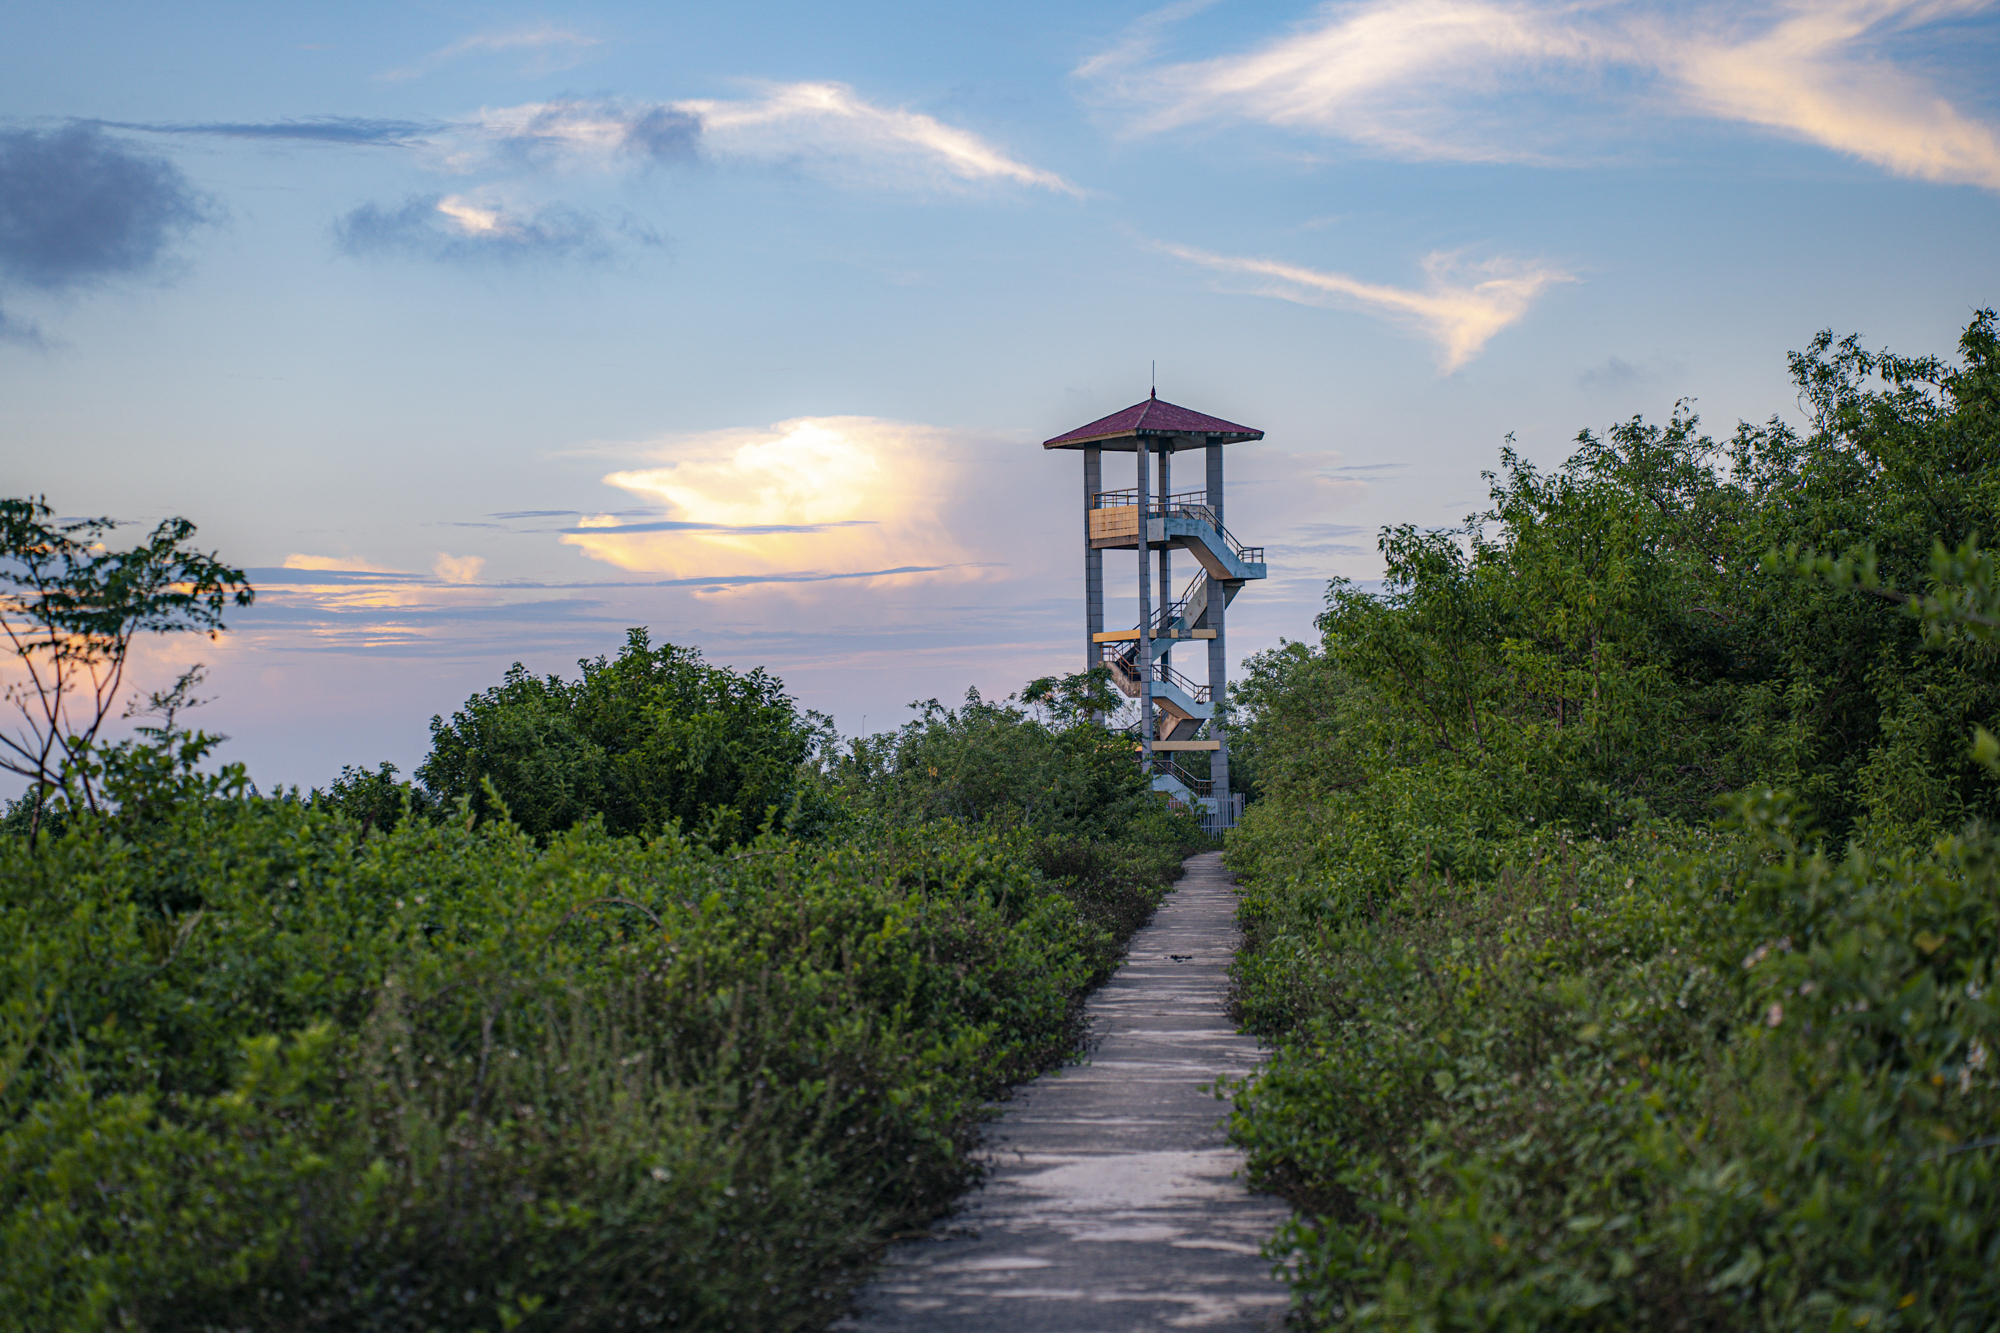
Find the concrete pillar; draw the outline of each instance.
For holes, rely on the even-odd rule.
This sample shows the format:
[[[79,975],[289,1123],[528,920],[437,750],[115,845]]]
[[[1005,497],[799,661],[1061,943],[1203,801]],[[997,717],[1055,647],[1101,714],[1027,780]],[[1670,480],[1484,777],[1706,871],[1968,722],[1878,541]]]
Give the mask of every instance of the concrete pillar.
[[[1230,809],[1231,795],[1227,729],[1220,712],[1227,699],[1227,664],[1225,630],[1225,594],[1220,582],[1211,578],[1207,602],[1209,624],[1216,634],[1208,643],[1208,678],[1211,704],[1218,710],[1210,725],[1211,737],[1217,740],[1219,748],[1211,754],[1212,793],[1216,797],[1218,814]],[[1212,440],[1206,446],[1206,478],[1207,502],[1220,528],[1224,521],[1224,494],[1223,445]]]
[[[1170,503],[1172,494],[1171,461],[1176,440],[1169,438],[1161,440],[1158,467],[1158,479],[1160,503],[1163,508]],[[1171,572],[1171,546],[1163,543],[1158,555],[1159,582],[1158,589],[1158,604],[1163,612],[1173,599],[1174,591]],[[1171,640],[1169,646],[1159,660],[1171,668]]]
[[[1150,517],[1148,440],[1143,436],[1135,436],[1135,451],[1137,484],[1139,616],[1137,652],[1135,662],[1139,669],[1140,731],[1142,764],[1150,782],[1152,767],[1154,728],[1151,659],[1151,562],[1149,558]]]
[[[1090,539],[1090,515],[1096,504],[1096,496],[1103,490],[1101,448],[1092,447],[1084,449],[1084,546],[1086,613],[1086,657],[1083,669],[1087,672],[1101,664],[1100,646],[1094,636],[1104,630],[1103,552],[1092,547]]]

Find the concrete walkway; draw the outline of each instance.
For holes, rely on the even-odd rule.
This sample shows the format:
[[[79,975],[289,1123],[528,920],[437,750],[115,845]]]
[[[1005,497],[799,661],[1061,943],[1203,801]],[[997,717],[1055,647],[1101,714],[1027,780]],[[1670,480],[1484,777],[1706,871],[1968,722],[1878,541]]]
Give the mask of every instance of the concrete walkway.
[[[1200,1088],[1220,1075],[1246,1074],[1259,1058],[1254,1040],[1236,1034],[1226,1014],[1226,970],[1237,941],[1234,892],[1217,852],[1191,858],[1185,877],[1147,927],[1134,936],[1126,965],[1087,1003],[1093,1041],[1088,1064],[1055,1071],[1018,1092],[984,1137],[991,1172],[985,1185],[926,1239],[899,1246],[861,1300],[861,1314],[836,1326],[851,1333],[1111,1333],[1158,1329],[1271,1330],[1281,1327],[1289,1296],[1257,1250],[1288,1214],[1281,1201],[1249,1194],[1233,1176],[1242,1163],[1220,1128],[1227,1106]]]

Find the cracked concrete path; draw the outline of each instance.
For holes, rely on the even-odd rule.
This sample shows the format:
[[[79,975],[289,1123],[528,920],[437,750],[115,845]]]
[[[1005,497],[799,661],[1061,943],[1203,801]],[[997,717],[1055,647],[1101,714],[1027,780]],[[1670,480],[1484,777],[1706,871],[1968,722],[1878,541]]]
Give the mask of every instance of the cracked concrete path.
[[[1227,1107],[1202,1086],[1252,1069],[1260,1056],[1253,1038],[1237,1035],[1226,1011],[1227,968],[1237,942],[1234,890],[1216,852],[1191,858],[1185,875],[1149,925],[1134,936],[1126,963],[1087,1003],[1092,1040],[1088,1064],[1060,1069],[1019,1090],[984,1136],[988,1181],[925,1239],[898,1246],[860,1300],[860,1313],[836,1326],[845,1333],[1102,1333],[1183,1328],[1248,1332],[1281,1328],[1289,1294],[1257,1251],[1289,1213],[1274,1197],[1251,1195],[1235,1177],[1243,1157],[1226,1142],[1221,1123]]]

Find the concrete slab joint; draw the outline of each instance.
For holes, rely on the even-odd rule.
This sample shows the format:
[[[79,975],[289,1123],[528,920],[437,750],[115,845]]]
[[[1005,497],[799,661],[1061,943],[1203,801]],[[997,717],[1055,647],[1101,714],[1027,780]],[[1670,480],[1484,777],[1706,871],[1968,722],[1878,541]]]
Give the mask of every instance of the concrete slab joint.
[[[1149,925],[1134,937],[1126,964],[1087,1004],[1092,1037],[1087,1062],[1046,1075],[1018,1092],[984,1136],[988,1181],[928,1238],[897,1247],[855,1316],[837,1326],[849,1333],[1129,1333],[1180,1328],[1239,1333],[1282,1328],[1289,1295],[1259,1251],[1290,1213],[1282,1201],[1249,1193],[1241,1181],[1242,1154],[1226,1141],[1222,1123],[1227,1108],[1204,1085],[1250,1073],[1260,1058],[1254,1039],[1237,1034],[1227,1014],[1227,968],[1236,944],[1235,891],[1215,852],[1190,859],[1187,875]]]

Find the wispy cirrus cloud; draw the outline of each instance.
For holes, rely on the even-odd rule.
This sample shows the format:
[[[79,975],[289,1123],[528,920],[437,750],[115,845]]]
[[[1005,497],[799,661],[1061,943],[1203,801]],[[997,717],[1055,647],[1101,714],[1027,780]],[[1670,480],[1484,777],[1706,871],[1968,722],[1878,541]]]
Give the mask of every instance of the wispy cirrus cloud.
[[[263,122],[95,122],[107,128],[171,135],[207,136],[259,140],[294,140],[332,145],[405,147],[419,144],[443,127],[438,123],[337,116],[318,116]]]
[[[506,161],[526,161],[547,167],[597,166],[688,161],[702,153],[716,158],[785,163],[812,174],[899,185],[1008,183],[1072,194],[1080,192],[1060,176],[1020,160],[975,133],[920,112],[876,104],[841,82],[761,84],[755,98],[649,102],[606,99],[541,102],[484,110],[460,123],[443,159],[454,170],[471,170]]]
[[[1078,71],[1136,110],[1135,129],[1151,133],[1199,122],[1247,120],[1338,137],[1394,156],[1463,161],[1560,161],[1605,150],[1608,136],[1637,135],[1640,116],[1679,115],[1752,125],[1843,152],[1903,176],[2000,190],[2000,136],[1993,124],[1955,106],[1936,80],[1896,62],[1890,52],[1949,40],[1940,24],[1991,11],[1991,0],[1779,0],[1760,4],[1708,3],[1669,9],[1628,0],[1578,4],[1565,0],[1366,0],[1325,5],[1290,32],[1248,52],[1183,63],[1155,63],[1144,45],[1110,53]]]
[[[1545,264],[1514,260],[1492,260],[1470,265],[1455,254],[1440,252],[1427,256],[1423,265],[1430,282],[1422,289],[1396,287],[1270,259],[1220,255],[1186,246],[1162,244],[1160,250],[1216,271],[1257,279],[1250,292],[1302,304],[1351,309],[1381,317],[1417,332],[1437,345],[1441,369],[1448,374],[1476,356],[1493,336],[1525,316],[1532,303],[1551,286],[1576,281],[1575,275]]]
[[[844,84],[826,81],[765,85],[759,98],[735,101],[689,101],[677,105],[700,116],[715,150],[751,157],[792,159],[833,168],[857,166],[872,174],[913,173],[968,182],[1002,181],[1070,194],[1081,193],[1061,176],[1018,160],[976,134],[922,113],[872,103]]]
[[[1931,80],[1892,64],[1876,48],[1878,38],[1908,31],[1940,16],[1976,12],[1989,6],[1964,0],[1849,0],[1845,3],[1788,5],[1765,26],[1721,24],[1690,39],[1655,23],[1634,24],[1635,35],[1689,111],[1784,132],[1857,157],[1903,176],[2000,190],[2000,134],[1992,123],[1975,119],[1950,104]]]
[[[1021,160],[976,133],[926,114],[870,101],[845,84],[825,81],[759,84],[752,98],[663,101],[621,98],[555,99],[494,108],[440,121],[323,116],[240,122],[102,122],[105,127],[161,134],[425,149],[429,166],[451,174],[533,171],[610,170],[691,163],[698,158],[782,163],[804,172],[854,181],[899,185],[1007,183],[1075,195],[1081,192],[1061,176]]]
[[[538,76],[573,68],[586,57],[591,48],[601,45],[601,41],[570,29],[543,24],[474,34],[452,43],[409,66],[391,70],[376,76],[377,80],[394,82],[417,78],[449,62],[468,55],[527,51],[530,58],[520,71],[524,75]]]

